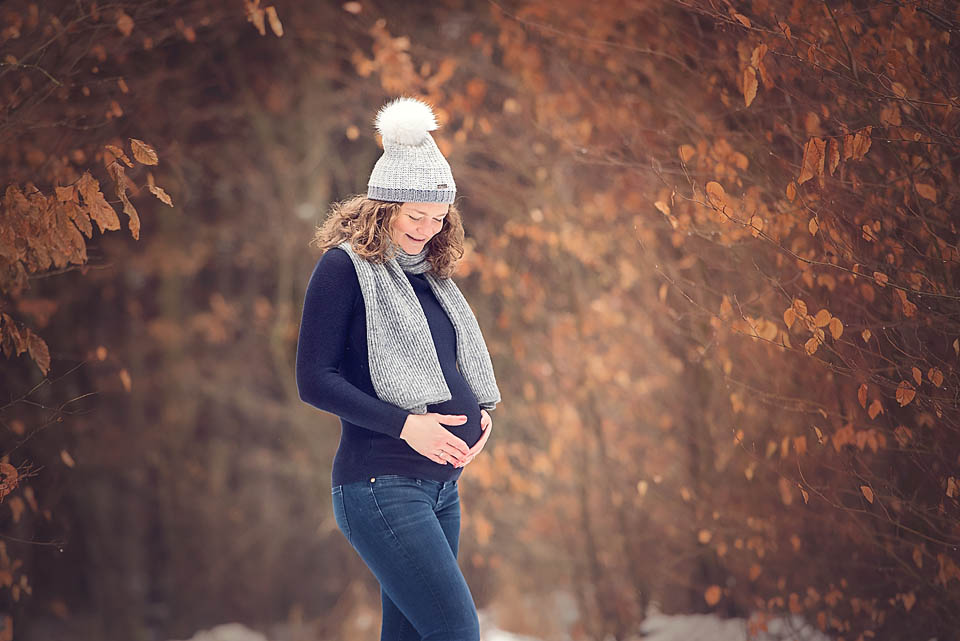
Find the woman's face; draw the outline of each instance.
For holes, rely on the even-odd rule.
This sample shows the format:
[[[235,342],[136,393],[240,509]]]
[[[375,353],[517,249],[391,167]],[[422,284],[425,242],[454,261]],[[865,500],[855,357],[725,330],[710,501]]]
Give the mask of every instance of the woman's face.
[[[410,254],[416,254],[423,250],[427,242],[441,230],[449,208],[446,203],[405,202],[401,206],[399,211],[394,220],[391,232],[391,237],[394,243],[398,245],[406,252]]]

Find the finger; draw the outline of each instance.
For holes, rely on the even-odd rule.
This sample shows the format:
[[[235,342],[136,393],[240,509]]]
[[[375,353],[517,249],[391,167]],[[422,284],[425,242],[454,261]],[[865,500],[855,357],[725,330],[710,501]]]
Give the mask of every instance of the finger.
[[[465,455],[469,453],[469,446],[467,446],[466,442],[459,438],[451,435],[453,440],[449,440],[448,443],[458,450],[461,454]]]
[[[437,446],[430,449],[429,453],[423,454],[429,459],[434,462],[442,465],[447,463],[446,453],[443,449],[442,444]]]
[[[451,446],[448,444],[444,444],[442,451],[442,455],[445,456],[444,462],[449,462],[455,465],[461,461],[464,457]]]

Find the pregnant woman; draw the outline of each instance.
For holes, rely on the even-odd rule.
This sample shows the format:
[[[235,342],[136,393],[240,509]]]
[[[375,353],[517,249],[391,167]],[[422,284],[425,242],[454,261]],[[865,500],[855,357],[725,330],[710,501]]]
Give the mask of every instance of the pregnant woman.
[[[451,170],[429,131],[438,128],[431,107],[418,99],[401,97],[382,107],[374,120],[385,147],[369,178],[367,192],[333,205],[330,216],[317,231],[315,241],[324,252],[310,278],[304,300],[296,360],[296,380],[302,401],[341,417],[341,439],[332,468],[332,508],[339,529],[380,582],[382,610],[381,641],[479,641],[479,624],[475,603],[457,562],[460,525],[460,508],[457,481],[464,467],[481,451],[493,428],[489,411],[501,400],[489,353],[474,314],[451,276],[463,252],[463,225],[454,201],[456,189]]]

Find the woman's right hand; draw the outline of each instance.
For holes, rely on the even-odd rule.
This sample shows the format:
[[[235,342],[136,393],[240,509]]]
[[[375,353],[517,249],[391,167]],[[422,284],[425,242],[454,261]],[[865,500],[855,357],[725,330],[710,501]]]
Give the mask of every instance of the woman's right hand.
[[[461,425],[467,421],[467,415],[452,415],[429,412],[425,414],[409,414],[400,433],[400,438],[404,440],[415,450],[422,455],[437,463],[457,465],[462,463],[469,452],[469,448],[464,441],[447,430],[443,425]]]

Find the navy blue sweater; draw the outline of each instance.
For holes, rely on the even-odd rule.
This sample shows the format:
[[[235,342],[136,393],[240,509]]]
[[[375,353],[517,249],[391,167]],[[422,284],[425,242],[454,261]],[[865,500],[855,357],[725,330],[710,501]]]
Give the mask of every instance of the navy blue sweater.
[[[351,259],[344,250],[335,247],[328,250],[316,264],[305,293],[296,357],[296,380],[301,400],[317,408],[339,416],[341,420],[341,435],[331,474],[332,485],[344,484],[384,474],[397,474],[442,481],[457,479],[463,470],[448,463],[436,463],[413,449],[399,435],[410,411],[377,398],[370,376],[367,342],[365,304],[357,275]],[[427,405],[427,412],[468,416],[465,424],[444,426],[472,447],[481,437],[479,404],[472,390],[458,369],[456,361],[456,332],[449,318],[430,288],[424,275],[407,273],[428,322],[444,376],[452,397],[449,401]]]

